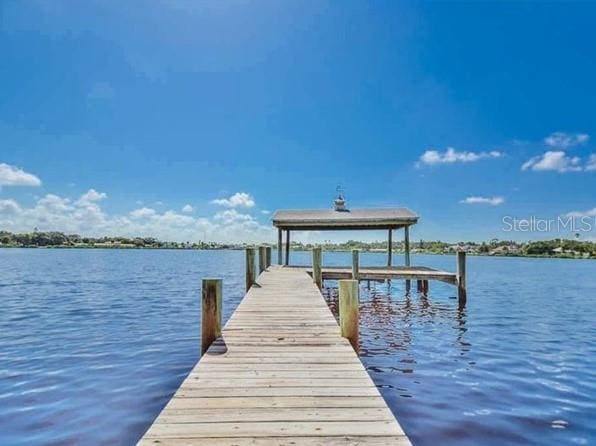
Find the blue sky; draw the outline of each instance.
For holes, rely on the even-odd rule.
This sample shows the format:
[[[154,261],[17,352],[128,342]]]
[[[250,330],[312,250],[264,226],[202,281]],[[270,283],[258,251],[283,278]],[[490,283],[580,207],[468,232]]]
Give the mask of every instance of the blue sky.
[[[0,230],[55,229],[90,234],[139,234],[171,239],[255,240],[273,239],[268,212],[280,208],[329,207],[337,184],[343,185],[351,207],[405,205],[421,215],[414,239],[477,240],[495,238],[543,238],[553,233],[503,233],[502,216],[552,218],[572,212],[596,217],[596,86],[596,3],[500,3],[336,2],[201,2],[173,0],[148,2],[0,1]],[[313,234],[312,238],[341,239],[355,234]],[[367,239],[385,237],[375,233],[357,236]],[[581,236],[593,238],[596,230]]]

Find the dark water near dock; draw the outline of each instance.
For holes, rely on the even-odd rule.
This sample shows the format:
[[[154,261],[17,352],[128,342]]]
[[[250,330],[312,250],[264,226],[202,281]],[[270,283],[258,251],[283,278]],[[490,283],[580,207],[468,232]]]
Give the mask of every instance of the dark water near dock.
[[[361,358],[415,445],[596,444],[596,261],[468,257],[468,306],[458,311],[454,287],[431,281],[429,296],[404,296],[403,281],[361,287]],[[224,315],[227,319],[243,296],[244,253],[239,251],[91,250],[0,249],[0,445],[61,444],[133,444],[142,435],[198,359],[199,337],[199,291],[201,277],[214,276],[224,278]],[[454,271],[455,256],[414,256],[412,262]],[[349,264],[350,256],[346,253],[325,253],[325,264]],[[362,254],[362,265],[384,264],[383,254]],[[306,264],[310,261],[309,253],[295,253],[291,261]],[[328,290],[327,297],[333,309],[336,301],[335,291]]]

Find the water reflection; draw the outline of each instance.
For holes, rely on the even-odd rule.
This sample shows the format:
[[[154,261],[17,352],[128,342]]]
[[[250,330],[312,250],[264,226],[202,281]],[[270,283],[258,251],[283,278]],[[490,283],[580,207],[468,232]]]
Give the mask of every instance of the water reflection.
[[[381,283],[375,283],[361,282],[360,287],[360,355],[364,357],[382,355],[390,355],[396,352],[408,352],[413,340],[412,325],[417,324],[446,324],[451,325],[454,344],[459,347],[462,356],[471,349],[471,343],[466,337],[466,311],[465,306],[459,306],[453,300],[442,298],[433,302],[432,295],[421,292],[406,292],[405,286],[400,286],[397,280]],[[327,281],[323,290],[323,294],[336,319],[338,319],[339,299],[337,285],[337,281]],[[401,361],[410,364],[416,364],[415,360],[406,358]],[[399,369],[405,373],[412,373],[412,367]]]

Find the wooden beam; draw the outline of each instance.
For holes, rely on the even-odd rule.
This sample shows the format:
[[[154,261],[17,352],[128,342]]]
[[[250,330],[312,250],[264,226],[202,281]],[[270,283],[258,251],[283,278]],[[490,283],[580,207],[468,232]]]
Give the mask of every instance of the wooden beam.
[[[277,247],[278,261],[278,265],[282,265],[282,256],[283,252],[282,243],[282,229],[280,228],[278,228],[278,240]]]
[[[267,267],[266,264],[266,247],[264,246],[259,246],[258,250],[259,252],[259,274],[260,274],[265,271]]]
[[[313,273],[313,281],[319,289],[322,289],[322,251],[321,247],[315,247],[312,251]]]
[[[387,265],[390,266],[392,265],[392,229],[389,229],[388,232],[388,236],[387,255]]]
[[[266,268],[268,268],[271,266],[272,262],[272,248],[269,246],[267,246],[266,249]]]
[[[359,292],[358,281],[354,280],[339,280],[339,312],[341,335],[349,340],[355,351],[358,352],[359,348]]]
[[[246,248],[246,270],[245,274],[246,282],[246,290],[247,292],[255,282],[255,248]]]
[[[458,296],[459,306],[465,306],[467,300],[466,281],[466,251],[457,251],[457,276]]]
[[[285,265],[287,266],[289,265],[290,249],[290,230],[286,230],[286,242],[285,261]]]
[[[222,279],[209,279],[202,280],[202,307],[201,330],[201,356],[205,353],[214,341],[221,336],[222,318]]]
[[[357,250],[352,250],[352,279],[358,281],[359,279],[359,251]]]

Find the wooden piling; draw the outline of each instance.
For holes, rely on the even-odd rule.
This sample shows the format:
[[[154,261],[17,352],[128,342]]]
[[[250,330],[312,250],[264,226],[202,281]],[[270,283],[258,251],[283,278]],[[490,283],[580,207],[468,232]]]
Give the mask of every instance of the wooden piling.
[[[272,264],[272,248],[269,246],[267,246],[266,249],[266,268],[269,268]]]
[[[341,335],[349,340],[355,351],[358,352],[359,348],[359,289],[357,280],[339,280],[339,311]]]
[[[424,295],[428,295],[429,287],[429,281],[427,280],[423,280],[422,283],[422,291]]]
[[[359,251],[357,250],[352,250],[352,279],[358,281],[359,279]]]
[[[202,302],[201,335],[201,356],[207,351],[210,346],[217,338],[221,336],[222,320],[222,280],[209,278],[202,281]]]
[[[255,248],[246,248],[246,269],[245,273],[246,283],[246,290],[247,292],[255,282]]]
[[[319,289],[322,289],[322,251],[321,247],[314,247],[312,251],[313,275],[313,281]]]
[[[266,250],[265,246],[259,246],[258,250],[259,254],[259,266],[258,273],[261,274],[262,272],[266,270]]]
[[[417,292],[421,293],[422,291],[423,293],[423,281],[421,280],[417,280]]]
[[[457,276],[458,298],[460,306],[465,305],[467,300],[466,283],[466,251],[457,251]]]

